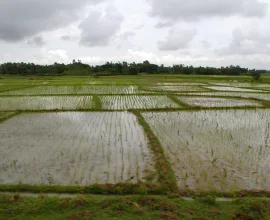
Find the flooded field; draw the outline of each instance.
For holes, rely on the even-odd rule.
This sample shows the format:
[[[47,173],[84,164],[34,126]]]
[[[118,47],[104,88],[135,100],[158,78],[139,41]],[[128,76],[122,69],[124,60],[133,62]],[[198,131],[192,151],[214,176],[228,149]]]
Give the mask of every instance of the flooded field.
[[[152,171],[154,166],[151,152],[147,149],[148,141],[144,134],[141,126],[139,126],[134,115],[126,112],[86,113],[45,113],[21,114],[0,124],[0,130],[1,137],[0,142],[0,184],[24,184],[37,185],[41,184],[52,185],[87,185],[96,183],[101,184],[109,183],[113,184],[121,182],[133,182],[144,181],[144,177]]]
[[[201,96],[216,96],[233,97],[237,97],[250,98],[254,98],[264,100],[266,100],[270,101],[270,93],[252,93],[232,92],[202,92],[200,93],[192,93],[192,95]],[[188,95],[188,92],[187,94],[184,95]]]
[[[144,91],[140,91],[137,87],[138,86],[115,86],[95,85],[80,85],[76,86],[42,86],[24,89],[22,90],[15,90],[7,92],[0,93],[0,95],[49,95],[64,94],[62,95],[69,94],[74,94],[72,95],[79,94],[129,94],[146,93],[148,93]]]
[[[100,98],[102,103],[102,107],[103,109],[116,110],[139,109],[150,109],[159,108],[157,109],[166,108],[181,108],[166,96],[101,96]]]
[[[250,89],[240,88],[233,87],[217,86],[206,86],[208,87],[204,87],[206,88],[218,91],[227,91],[242,92],[263,92],[265,91],[259,90]]]
[[[95,76],[67,77],[63,76],[25,77],[12,78],[6,77],[0,78],[0,188],[11,189],[23,187],[26,183],[31,191],[34,184],[38,190],[44,187],[54,190],[56,185],[66,190],[66,186],[77,188],[76,186],[98,187],[103,190],[101,184],[109,184],[114,189],[109,193],[117,193],[123,189],[129,192],[153,193],[174,193],[178,190],[205,191],[229,192],[254,189],[270,191],[270,78],[263,77],[262,81],[253,82],[251,77],[228,77],[228,81],[225,76],[204,76],[150,75],[143,75],[136,76]],[[228,110],[218,110],[224,107]]]
[[[266,87],[270,87],[270,84],[253,83],[235,83],[231,82],[233,83],[211,83],[217,86],[233,87],[252,87],[258,89],[256,88]]]
[[[165,154],[171,163],[178,181],[179,188],[184,190],[188,189],[195,190],[207,190],[230,191],[247,189],[270,190],[270,110],[220,110],[218,111],[172,112],[152,113],[143,113],[143,116],[150,125],[153,131],[160,141],[165,151]]]
[[[179,99],[184,102],[190,105],[204,107],[231,107],[250,106],[263,106],[260,102],[249,100],[234,99],[222,98],[201,97],[196,97],[182,96],[178,96]]]
[[[82,110],[89,109],[93,108],[94,105],[92,100],[92,96],[27,96],[23,97],[0,97],[0,111],[13,111],[18,110],[22,111],[37,110]]]
[[[148,90],[161,91],[173,91],[177,92],[188,91],[207,91],[209,90],[198,86],[184,86],[176,85],[172,86],[166,85],[168,86],[152,86],[146,87],[144,88]]]
[[[200,83],[184,82],[176,82],[178,83],[171,82],[173,83],[165,82],[159,82],[161,83],[157,83],[156,86],[196,86],[207,85],[204,83]]]

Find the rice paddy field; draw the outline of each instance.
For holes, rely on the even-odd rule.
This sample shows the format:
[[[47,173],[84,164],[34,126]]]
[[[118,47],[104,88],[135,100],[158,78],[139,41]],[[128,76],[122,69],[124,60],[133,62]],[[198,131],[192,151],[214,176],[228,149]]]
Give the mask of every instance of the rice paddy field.
[[[263,104],[258,101],[249,100],[241,99],[220,98],[209,97],[205,97],[187,96],[179,96],[178,99],[190,105],[202,107],[234,107],[253,106],[263,106]]]
[[[220,97],[235,97],[251,99],[262,100],[270,101],[270,98],[269,93],[252,93],[234,92],[210,92],[212,93],[206,92],[203,92],[199,93],[184,93],[185,95],[200,96],[213,97],[211,96]]]
[[[0,151],[1,159],[1,175],[0,180],[2,184],[57,185],[80,185],[103,184],[109,183],[114,184],[121,182],[135,182],[142,181],[145,176],[154,170],[154,166],[152,160],[152,154],[147,147],[147,139],[137,121],[135,116],[127,112],[99,112],[91,113],[69,112],[63,113],[60,112],[56,113],[49,113],[21,114],[3,123],[0,129],[1,137],[1,147]],[[14,134],[16,132],[16,137],[9,138]]]
[[[212,195],[221,196],[252,195],[270,197],[270,77],[263,76],[261,82],[252,82],[248,76],[229,77],[158,75],[142,75],[138,76],[120,76],[95,78],[89,77],[13,77],[0,77],[0,192],[35,192],[117,194],[151,194],[158,195],[171,194],[185,196],[201,196]]]
[[[154,109],[177,108],[182,107],[175,103],[168,97],[166,96],[102,96],[101,98],[102,108],[112,110],[118,110],[139,109]]]
[[[259,109],[261,110],[230,110],[208,111],[180,112],[173,112],[143,113],[143,116],[149,124],[155,134],[159,139],[164,149],[165,155],[172,165],[177,178],[178,187],[182,190],[198,190],[202,189],[211,191],[235,191],[245,189],[251,189],[270,190],[270,162],[269,146],[270,142],[270,111]]]
[[[25,96],[34,95],[76,95],[99,94],[133,94],[148,93],[152,93],[139,90],[137,87],[133,85],[129,86],[122,86],[106,85],[108,86],[101,85],[95,86],[97,85],[75,85],[63,86],[59,85],[57,86],[53,86],[47,85],[49,86],[40,86],[18,90],[14,90],[1,93],[1,95],[6,95],[4,96],[13,95],[21,95]]]
[[[70,110],[75,109],[73,110],[82,109],[80,110],[90,109],[94,108],[93,96],[31,96],[29,97],[23,96],[19,97],[0,97],[0,101],[1,105],[0,107],[0,111],[18,111],[45,110]]]

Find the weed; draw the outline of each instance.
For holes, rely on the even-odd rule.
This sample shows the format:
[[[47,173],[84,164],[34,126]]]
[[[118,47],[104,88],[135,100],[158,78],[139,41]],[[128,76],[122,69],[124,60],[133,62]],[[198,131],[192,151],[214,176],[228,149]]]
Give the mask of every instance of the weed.
[[[210,205],[215,205],[216,203],[216,197],[211,195],[207,195],[207,196],[202,198],[198,198],[199,201]]]

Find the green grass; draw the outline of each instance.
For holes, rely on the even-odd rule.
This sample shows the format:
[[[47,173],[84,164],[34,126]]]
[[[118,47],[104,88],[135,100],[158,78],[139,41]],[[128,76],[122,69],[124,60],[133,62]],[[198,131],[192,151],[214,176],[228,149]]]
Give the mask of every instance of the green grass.
[[[99,110],[103,109],[102,108],[102,103],[99,97],[100,96],[94,95],[93,94],[94,108],[94,109]]]
[[[10,84],[12,85],[7,84],[3,86],[0,86],[0,95],[2,91],[3,92],[6,92],[11,91],[24,89],[34,87],[34,85],[30,86],[32,85],[16,85]]]
[[[41,193],[39,192],[46,193],[69,193],[73,194],[77,193],[88,194],[95,194],[100,195],[98,194],[124,195],[133,194],[144,195],[146,194],[151,195],[155,195],[159,194],[161,195],[167,192],[157,184],[149,183],[140,183],[136,184],[128,183],[119,183],[117,184],[104,184],[106,185],[96,184],[92,185],[83,187],[84,186],[59,186],[37,185],[25,185],[21,184],[15,185],[0,185],[0,192],[22,192]]]
[[[43,82],[41,81],[51,82],[57,84],[61,84],[62,81],[65,85],[65,82],[77,84],[84,84],[87,80],[87,82],[92,81],[96,81],[100,82],[100,81],[111,84],[111,82],[116,82],[116,84],[125,84],[145,82],[149,82],[149,84],[160,81],[167,82],[212,82],[227,82],[235,80],[239,82],[244,82],[265,83],[270,83],[270,74],[266,75],[262,75],[260,81],[253,81],[251,76],[219,76],[197,75],[189,75],[167,74],[141,74],[138,76],[102,76],[98,78],[94,78],[90,76],[26,76],[28,77],[22,76],[13,76],[4,75],[0,76],[0,82],[24,83],[35,82]]]
[[[218,219],[222,220],[237,219],[244,219],[257,220],[270,218],[270,201],[268,200],[249,198],[226,202],[217,202],[215,197],[207,197],[203,199],[196,199],[192,201],[187,201],[180,198],[171,198],[160,196],[134,196],[118,197],[92,196],[62,197],[51,197],[41,194],[37,197],[25,197],[18,194],[12,195],[0,195],[0,219],[41,220],[61,220],[66,219],[75,220],[88,219],[99,220],[114,219],[123,220],[152,219],[154,220],[159,219],[163,220],[170,219],[178,220],[183,219]]]

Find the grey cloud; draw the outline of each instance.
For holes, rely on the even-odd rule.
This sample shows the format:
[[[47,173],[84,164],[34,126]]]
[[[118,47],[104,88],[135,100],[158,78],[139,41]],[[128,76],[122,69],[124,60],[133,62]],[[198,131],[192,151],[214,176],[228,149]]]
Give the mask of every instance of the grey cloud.
[[[35,37],[27,42],[28,44],[32,44],[36,46],[42,46],[46,44],[44,40],[41,36],[37,36]]]
[[[128,47],[133,46],[133,45],[129,39],[130,38],[135,36],[137,34],[133,31],[125,31],[119,34],[115,37],[115,41],[114,42],[118,44],[116,48],[118,49]]]
[[[173,25],[173,22],[171,21],[160,21],[162,22],[158,22],[155,26],[157,28],[163,28],[168,27]]]
[[[238,28],[232,31],[232,40],[228,46],[221,48],[216,50],[217,54],[222,55],[243,55],[262,54],[270,54],[270,32],[265,29],[263,32],[254,28],[247,30],[245,28],[245,30]]]
[[[63,40],[67,41],[72,39],[71,36],[65,35],[63,36],[61,36],[61,40]]]
[[[176,28],[172,28],[169,32],[167,37],[165,41],[159,41],[157,44],[159,50],[166,51],[174,51],[179,49],[183,49],[188,47],[190,42],[192,41],[196,34],[196,30],[194,29],[188,29]]]
[[[135,36],[135,32],[133,31],[127,31],[123,32],[121,35],[120,33],[120,38],[124,38],[122,39],[126,40],[130,37],[131,37]]]
[[[105,46],[109,44],[109,43],[114,37],[120,29],[121,25],[121,24],[124,20],[124,18],[116,9],[112,7],[108,7],[103,15],[102,12],[96,11],[90,12],[88,16],[79,26],[82,32],[80,43],[84,45],[92,47],[95,46]]]
[[[206,48],[211,48],[212,44],[212,43],[206,40],[202,40],[201,42],[203,47]]]
[[[95,4],[104,0],[76,0],[78,1],[70,0],[51,0],[47,1],[41,0],[1,0],[0,7],[0,39],[8,42],[12,42],[21,40],[26,37],[30,37],[35,35],[43,31],[51,30],[57,28],[64,26],[68,24],[78,18],[78,13],[80,9],[89,4]]]
[[[175,22],[180,20],[191,21],[195,21],[204,18],[216,16],[224,17],[225,16],[237,15],[245,17],[262,17],[266,15],[267,11],[268,4],[261,2],[258,0],[195,0],[166,0],[166,2],[163,0],[148,0],[151,5],[151,16],[157,17],[163,20],[161,24],[158,24],[158,27]]]

